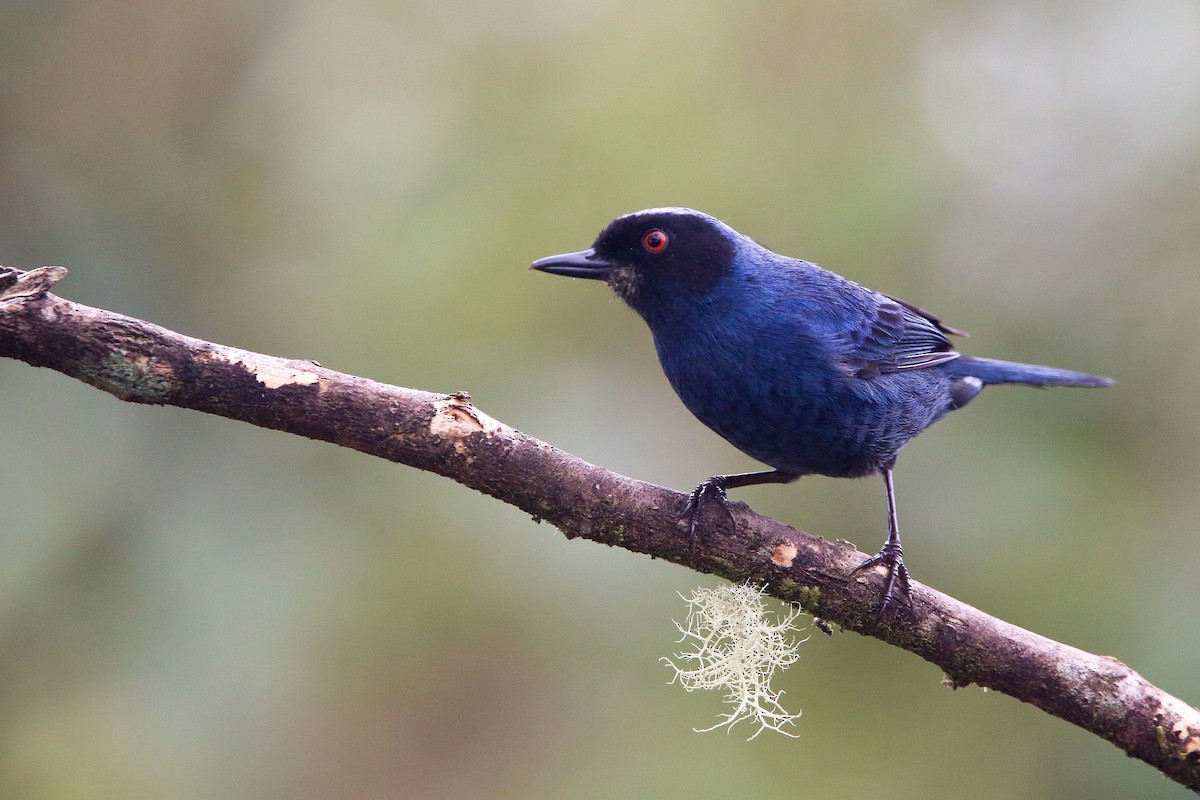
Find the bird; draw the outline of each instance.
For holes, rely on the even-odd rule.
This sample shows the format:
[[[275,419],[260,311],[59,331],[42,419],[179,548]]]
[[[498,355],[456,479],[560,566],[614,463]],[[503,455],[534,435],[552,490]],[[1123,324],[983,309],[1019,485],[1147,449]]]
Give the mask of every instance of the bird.
[[[914,437],[994,384],[1096,387],[1111,386],[1112,379],[1073,371],[959,354],[949,336],[967,336],[924,309],[893,296],[874,291],[807,261],[780,255],[714,217],[687,207],[651,208],[620,216],[605,227],[589,249],[538,259],[528,269],[556,275],[603,281],[648,324],[663,372],[683,404],[699,420],[748,456],[772,468],[766,471],[711,476],[689,494],[680,522],[686,521],[690,552],[704,506],[714,500],[734,522],[726,490],[758,484],[785,484],[807,475],[853,478],[881,475],[885,485],[888,515],[887,539],[879,551],[859,564],[851,575],[882,565],[887,571],[877,609],[880,615],[913,605],[909,572],[903,559],[893,476],[899,450]]]

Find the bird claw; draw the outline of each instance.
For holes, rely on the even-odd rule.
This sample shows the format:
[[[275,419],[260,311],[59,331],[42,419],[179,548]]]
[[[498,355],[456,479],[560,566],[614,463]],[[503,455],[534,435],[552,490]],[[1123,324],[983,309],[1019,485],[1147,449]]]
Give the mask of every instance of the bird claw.
[[[877,554],[865,560],[851,571],[852,575],[880,564],[885,565],[888,569],[887,578],[877,611],[877,617],[881,618],[900,607],[906,607],[911,612],[913,605],[913,600],[908,571],[903,561],[902,548],[898,545],[888,541]]]
[[[724,476],[713,476],[700,484],[689,494],[681,519],[686,519],[688,523],[688,543],[689,553],[693,552],[697,528],[705,504],[710,500],[715,500],[727,514],[736,529],[736,523],[726,491],[726,480]]]

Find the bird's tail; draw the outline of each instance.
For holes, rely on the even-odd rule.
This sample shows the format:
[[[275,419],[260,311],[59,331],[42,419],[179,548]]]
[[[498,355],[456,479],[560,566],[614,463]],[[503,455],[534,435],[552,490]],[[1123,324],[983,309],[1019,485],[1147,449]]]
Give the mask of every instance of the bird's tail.
[[[1052,386],[1107,387],[1115,382],[1109,378],[1049,367],[968,356],[962,356],[945,364],[949,373],[956,377],[975,377],[985,384],[1024,384],[1038,386]]]

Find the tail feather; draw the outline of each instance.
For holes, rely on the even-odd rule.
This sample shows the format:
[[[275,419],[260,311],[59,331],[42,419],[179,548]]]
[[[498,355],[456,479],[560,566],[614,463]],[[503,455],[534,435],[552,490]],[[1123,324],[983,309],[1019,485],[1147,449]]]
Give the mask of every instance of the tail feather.
[[[955,377],[975,377],[985,384],[1024,384],[1038,386],[1053,386],[1106,387],[1115,383],[1109,378],[1049,367],[968,356],[962,356],[945,364],[947,371]]]

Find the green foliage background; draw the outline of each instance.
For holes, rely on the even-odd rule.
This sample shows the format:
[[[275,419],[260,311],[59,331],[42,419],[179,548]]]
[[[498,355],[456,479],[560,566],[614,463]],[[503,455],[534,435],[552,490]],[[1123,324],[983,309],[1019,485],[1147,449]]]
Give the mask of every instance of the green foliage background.
[[[525,273],[532,258],[584,247],[611,217],[651,205],[688,205],[713,213],[771,246],[920,304],[974,333],[965,351],[1101,372],[1120,381],[1108,391],[995,390],[906,448],[897,477],[909,561],[918,579],[1044,635],[1119,658],[1178,696],[1200,703],[1198,397],[1200,389],[1200,10],[1194,2],[781,3],[8,2],[0,5],[0,264],[68,266],[60,294],[213,340],[431,391],[469,390],[484,411],[593,462],[683,490],[710,474],[755,466],[689,417],[664,383],[642,324],[596,285]],[[1001,695],[945,688],[930,664],[857,635],[814,636],[781,683],[788,706],[804,708],[800,741],[691,733],[714,722],[720,702],[666,685],[679,596],[704,580],[684,569],[561,536],[506,507],[446,481],[329,446],[185,411],[130,406],[59,375],[0,362],[0,796],[19,798],[496,798],[718,797],[1041,798],[1182,796],[1183,791],[1099,740]],[[884,495],[878,483],[807,478],[795,486],[746,489],[738,497],[791,524],[873,550],[884,537]]]

